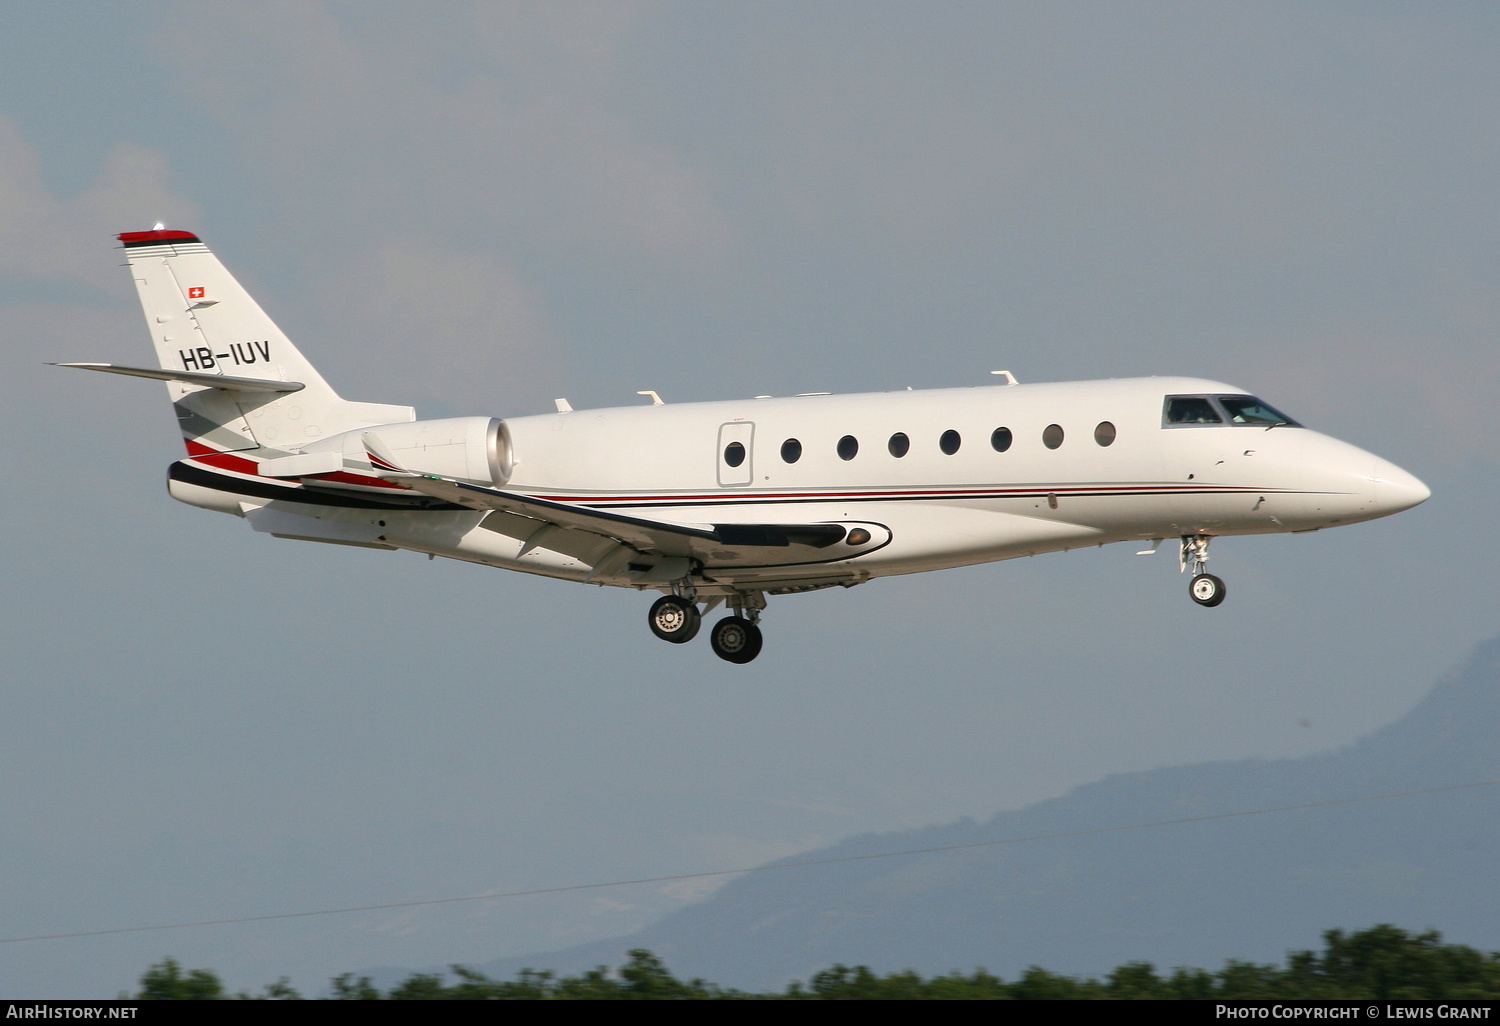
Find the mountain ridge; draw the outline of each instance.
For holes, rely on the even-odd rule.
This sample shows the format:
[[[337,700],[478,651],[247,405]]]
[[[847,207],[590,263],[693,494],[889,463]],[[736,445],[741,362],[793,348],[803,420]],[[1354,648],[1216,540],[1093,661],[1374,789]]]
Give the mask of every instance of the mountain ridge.
[[[860,835],[773,862],[769,866],[925,848],[974,845],[983,847],[752,873],[731,881],[713,895],[631,935],[477,966],[502,978],[530,965],[567,973],[619,961],[628,948],[650,948],[679,975],[747,989],[774,989],[837,962],[933,973],[982,967],[1012,978],[1032,964],[1065,974],[1098,974],[1131,960],[1215,968],[1226,959],[1277,962],[1289,947],[1314,947],[1323,929],[1389,922],[1410,929],[1438,928],[1457,943],[1500,949],[1500,923],[1492,893],[1500,868],[1500,786],[1421,792],[1500,778],[1500,636],[1480,644],[1401,718],[1339,749],[1297,758],[1222,760],[1111,775],[1023,808],[937,826]]]

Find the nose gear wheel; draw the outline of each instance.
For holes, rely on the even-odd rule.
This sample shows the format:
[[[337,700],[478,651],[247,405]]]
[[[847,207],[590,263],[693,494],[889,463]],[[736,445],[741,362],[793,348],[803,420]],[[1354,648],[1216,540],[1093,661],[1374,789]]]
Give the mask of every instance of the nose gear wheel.
[[[1203,606],[1210,607],[1217,606],[1224,600],[1226,593],[1226,586],[1221,579],[1211,574],[1203,573],[1195,576],[1190,583],[1190,595],[1194,601]]]

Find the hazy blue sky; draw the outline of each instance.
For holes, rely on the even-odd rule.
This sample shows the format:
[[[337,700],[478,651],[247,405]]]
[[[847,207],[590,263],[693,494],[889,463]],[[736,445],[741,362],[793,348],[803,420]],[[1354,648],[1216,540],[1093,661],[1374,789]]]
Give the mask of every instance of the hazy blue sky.
[[[7,937],[441,897],[743,866],[847,835],[992,814],[1115,772],[1208,758],[1293,755],[1342,745],[1402,713],[1468,645],[1495,633],[1500,567],[1490,528],[1499,499],[1493,420],[1500,338],[1500,8],[1491,3],[220,3],[0,4],[0,295],[4,369],[4,676],[0,694],[0,931]],[[199,232],[345,396],[418,405],[421,414],[536,414],[564,395],[578,408],[633,403],[646,387],[672,400],[987,383],[1000,366],[1029,381],[1186,372],[1239,383],[1311,425],[1395,460],[1433,486],[1428,504],[1389,520],[1316,535],[1220,541],[1212,555],[1231,597],[1214,612],[1192,606],[1170,552],[1139,559],[1124,545],[773,601],[764,656],[745,668],[649,636],[643,597],[396,554],[278,541],[168,499],[162,479],[181,446],[160,386],[44,367],[49,360],[149,360],[148,338],[112,235],[160,221]],[[680,885],[149,934],[0,945],[0,996],[112,996],[166,953],[250,988],[285,974],[309,991],[350,968],[488,960],[628,931],[712,885]]]

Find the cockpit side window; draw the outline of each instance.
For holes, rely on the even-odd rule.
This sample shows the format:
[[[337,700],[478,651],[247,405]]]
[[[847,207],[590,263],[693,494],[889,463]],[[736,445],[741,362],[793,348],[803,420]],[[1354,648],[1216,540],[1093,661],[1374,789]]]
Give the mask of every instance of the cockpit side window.
[[[1222,424],[1224,420],[1209,399],[1204,396],[1166,396],[1164,411],[1164,424],[1170,426]]]
[[[1220,396],[1216,397],[1227,413],[1232,424],[1248,426],[1283,426],[1300,427],[1300,425],[1264,402],[1255,397],[1241,395],[1239,396]]]

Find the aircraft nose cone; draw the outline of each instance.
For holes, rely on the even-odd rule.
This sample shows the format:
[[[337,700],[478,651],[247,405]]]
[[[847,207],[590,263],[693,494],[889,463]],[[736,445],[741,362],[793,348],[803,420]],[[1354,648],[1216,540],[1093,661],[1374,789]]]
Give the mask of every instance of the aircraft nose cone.
[[[1377,460],[1373,478],[1375,485],[1375,501],[1382,515],[1394,513],[1416,506],[1430,497],[1430,489],[1415,476],[1384,460]]]

